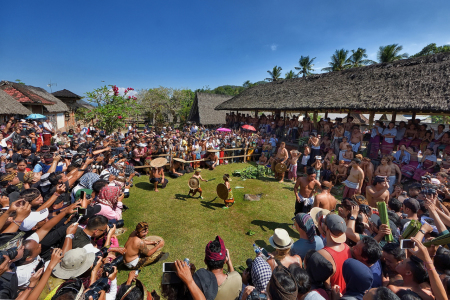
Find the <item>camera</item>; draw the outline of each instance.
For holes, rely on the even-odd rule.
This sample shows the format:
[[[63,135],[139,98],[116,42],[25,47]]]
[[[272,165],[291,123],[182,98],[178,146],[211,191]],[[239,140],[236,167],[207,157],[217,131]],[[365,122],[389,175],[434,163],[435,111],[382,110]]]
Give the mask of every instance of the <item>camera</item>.
[[[129,198],[130,195],[129,190],[130,189],[125,189],[124,192],[124,198]]]
[[[110,263],[105,264],[103,267],[103,272],[102,276],[107,278],[107,277],[113,273],[114,273],[114,269],[113,268],[123,263],[124,257],[123,259],[123,255],[120,255]]]
[[[100,294],[99,294],[102,290],[106,292],[107,291],[109,290],[110,286],[108,283],[108,278],[106,277],[102,277],[99,279],[90,286],[88,291],[85,292],[85,299],[89,299],[90,295],[95,300],[99,299]]]
[[[98,260],[106,257],[108,253],[108,249],[110,249],[106,247],[102,247],[96,254],[95,252],[95,259],[93,264],[94,268],[98,262]]]
[[[1,265],[4,261],[4,257],[2,256],[7,255],[12,261],[18,254],[17,247],[13,247],[15,248],[11,248],[7,250],[5,250],[0,252],[0,263]]]
[[[122,219],[120,220],[112,220],[108,221],[108,225],[110,229],[111,228],[115,225],[116,225],[116,229],[124,227],[124,220]]]
[[[267,294],[261,293],[257,292],[259,291],[253,290],[249,296],[246,298],[249,300],[255,300],[264,299],[268,299],[267,296]]]

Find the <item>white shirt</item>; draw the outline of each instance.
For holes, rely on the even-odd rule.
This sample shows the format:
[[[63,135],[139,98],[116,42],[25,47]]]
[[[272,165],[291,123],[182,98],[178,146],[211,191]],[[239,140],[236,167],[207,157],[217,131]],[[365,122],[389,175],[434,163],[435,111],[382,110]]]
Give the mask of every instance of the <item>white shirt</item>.
[[[30,263],[25,265],[18,266],[16,271],[18,280],[18,286],[21,287],[26,287],[30,284],[29,280],[34,273],[36,267],[41,260],[40,256],[38,255],[33,262]]]
[[[49,122],[43,122],[43,127],[44,131],[43,134],[51,134],[51,132],[50,132],[45,128],[51,129],[49,130],[53,131],[53,127],[51,123]]]

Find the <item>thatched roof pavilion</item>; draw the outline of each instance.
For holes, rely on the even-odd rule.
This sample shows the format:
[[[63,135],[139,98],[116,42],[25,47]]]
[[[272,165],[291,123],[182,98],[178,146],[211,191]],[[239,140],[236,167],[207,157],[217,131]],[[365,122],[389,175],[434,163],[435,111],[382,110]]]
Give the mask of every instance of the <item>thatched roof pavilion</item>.
[[[31,111],[22,105],[14,98],[10,95],[4,91],[0,89],[0,115],[28,115],[32,113]]]
[[[232,96],[226,95],[206,93],[201,93],[197,92],[195,97],[194,102],[191,108],[188,120],[199,124],[206,125],[212,125],[225,124],[226,112],[215,110],[215,107],[224,102],[232,98]]]
[[[434,55],[402,60],[391,63],[385,63],[310,76],[302,78],[278,81],[256,86],[246,90],[229,100],[217,106],[215,110],[242,111],[272,111],[276,110],[283,111],[336,112],[386,112],[390,113],[402,112],[416,114],[450,114],[450,53],[442,53]]]

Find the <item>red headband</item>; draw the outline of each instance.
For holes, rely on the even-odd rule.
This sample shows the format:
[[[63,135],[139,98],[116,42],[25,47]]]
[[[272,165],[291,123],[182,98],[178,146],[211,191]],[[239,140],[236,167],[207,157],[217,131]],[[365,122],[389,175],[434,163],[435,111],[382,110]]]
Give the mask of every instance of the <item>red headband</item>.
[[[221,248],[219,253],[213,252],[209,249],[209,247],[212,242],[212,241],[209,242],[206,247],[205,252],[205,259],[211,261],[220,261],[225,259],[226,257],[226,249],[223,240],[219,237],[221,236],[216,236],[216,239],[214,240],[218,240],[220,244],[220,248]]]

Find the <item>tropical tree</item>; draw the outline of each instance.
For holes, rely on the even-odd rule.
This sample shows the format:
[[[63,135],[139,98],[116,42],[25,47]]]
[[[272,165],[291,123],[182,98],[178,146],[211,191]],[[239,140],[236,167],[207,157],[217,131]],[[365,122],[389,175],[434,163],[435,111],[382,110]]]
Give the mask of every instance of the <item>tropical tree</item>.
[[[368,56],[366,52],[366,49],[360,48],[359,48],[355,51],[356,50],[351,50],[352,52],[352,54],[349,59],[350,64],[352,68],[364,66],[375,63],[374,61],[367,59]]]
[[[414,55],[410,56],[413,57],[417,57],[422,56],[435,54],[445,52],[450,52],[450,45],[437,46],[436,43],[431,43],[426,46],[419,52]]]
[[[139,106],[136,101],[137,97],[128,95],[129,92],[135,90],[131,88],[127,88],[123,93],[119,93],[119,88],[113,84],[111,87],[105,86],[94,90],[94,91],[86,93],[86,100],[93,104],[94,108],[90,109],[81,108],[77,110],[77,118],[86,121],[96,119],[98,120],[97,125],[108,133],[111,133],[114,129],[125,126],[125,120],[130,117],[139,113]]]
[[[295,67],[296,70],[300,70],[299,71],[298,75],[302,74],[303,77],[305,77],[312,74],[314,64],[312,64],[316,57],[315,57],[311,59],[307,56],[305,57],[301,56],[299,63],[300,67]]]
[[[349,54],[349,51],[344,49],[339,49],[335,51],[335,52],[331,57],[331,62],[328,63],[330,67],[323,68],[322,71],[332,72],[333,71],[340,71],[346,69],[347,69],[352,66],[351,65],[348,54]]]
[[[408,54],[406,53],[400,54],[400,53],[403,49],[404,48],[400,45],[396,44],[393,44],[385,46],[380,46],[377,55],[378,61],[379,63],[392,62],[398,60],[405,59],[403,58],[408,58]]]
[[[298,75],[293,71],[291,70],[285,74],[285,79],[289,79],[298,78]]]
[[[267,78],[264,80],[272,82],[281,79],[282,73],[281,74],[282,68],[280,67],[277,66],[273,67],[272,71],[267,71],[267,72],[271,77],[269,78]]]

